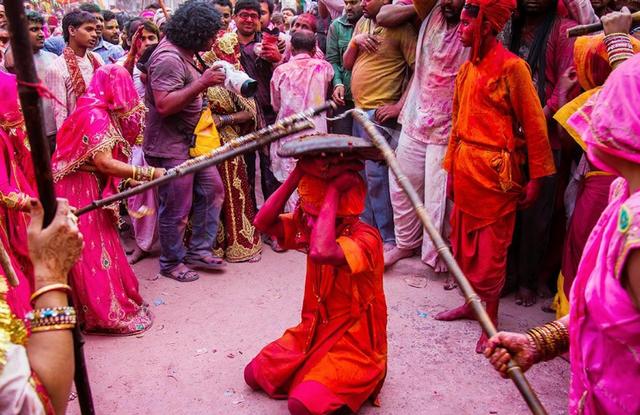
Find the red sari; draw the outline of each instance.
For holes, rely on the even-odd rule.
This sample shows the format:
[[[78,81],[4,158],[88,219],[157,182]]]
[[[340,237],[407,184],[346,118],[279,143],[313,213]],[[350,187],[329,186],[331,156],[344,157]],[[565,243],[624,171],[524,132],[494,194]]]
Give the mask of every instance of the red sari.
[[[16,81],[15,76],[0,72],[0,94],[3,98],[3,111],[0,115],[0,170],[0,216],[2,220],[0,224],[0,241],[7,249],[19,282],[19,286],[10,288],[7,295],[7,301],[14,312],[19,317],[23,317],[26,312],[31,309],[29,300],[33,285],[33,269],[28,252],[27,229],[29,222],[28,215],[23,210],[31,197],[35,196],[35,177],[22,113],[19,107]]]
[[[368,398],[375,399],[386,377],[387,353],[386,325],[387,319],[386,305],[383,287],[383,269],[382,242],[377,230],[355,218],[339,228],[337,242],[343,250],[347,262],[345,266],[318,265],[308,258],[304,297],[300,324],[285,331],[282,337],[268,345],[254,358],[245,371],[248,382],[262,389],[273,398],[291,398],[299,398],[312,413],[327,413],[344,405],[356,412]],[[281,215],[285,236],[278,242],[287,249],[308,249],[308,231],[299,209],[291,214]]]

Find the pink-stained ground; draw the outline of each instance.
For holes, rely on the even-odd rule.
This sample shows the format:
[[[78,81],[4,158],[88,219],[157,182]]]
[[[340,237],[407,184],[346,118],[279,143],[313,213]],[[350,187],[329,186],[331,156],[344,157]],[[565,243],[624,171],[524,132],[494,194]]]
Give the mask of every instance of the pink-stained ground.
[[[229,264],[225,272],[214,274],[201,273],[200,280],[190,283],[180,283],[164,278],[153,280],[158,270],[157,258],[147,259],[134,267],[140,279],[141,292],[157,317],[154,326],[144,335],[120,338],[87,336],[85,350],[97,414],[288,414],[286,401],[269,400],[264,394],[251,391],[243,382],[243,368],[265,344],[281,335],[284,329],[298,322],[304,281],[305,255],[295,252],[275,254],[266,246],[261,263]],[[513,384],[499,377],[484,358],[473,352],[480,329],[474,321],[440,322],[433,320],[434,313],[463,303],[457,291],[443,291],[441,277],[429,274],[419,260],[413,258],[399,263],[384,274],[388,308],[389,373],[381,395],[382,408],[366,406],[359,413],[368,415],[379,414],[527,414],[528,410]],[[557,360],[539,365],[528,372],[528,379],[550,414],[566,414],[569,375],[567,361]],[[502,329],[521,330],[550,320],[554,316],[541,312],[539,304],[530,308],[517,307],[510,296],[503,300],[500,312]],[[76,400],[70,403],[69,414],[79,414]],[[415,288],[425,281],[414,276],[426,275],[426,287]]]

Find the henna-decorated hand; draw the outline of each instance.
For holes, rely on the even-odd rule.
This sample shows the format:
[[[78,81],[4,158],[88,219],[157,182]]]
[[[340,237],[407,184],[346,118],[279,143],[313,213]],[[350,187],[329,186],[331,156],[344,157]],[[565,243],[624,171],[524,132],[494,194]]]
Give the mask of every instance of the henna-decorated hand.
[[[46,285],[57,283],[67,283],[67,274],[81,254],[83,246],[83,238],[77,226],[77,218],[73,214],[66,199],[58,199],[57,210],[53,221],[47,228],[43,228],[44,211],[39,201],[33,200],[31,208],[31,221],[28,230],[29,253],[34,266],[36,290]]]
[[[507,369],[507,363],[512,358],[525,373],[532,365],[540,361],[540,354],[536,347],[534,342],[525,334],[508,332],[500,332],[488,340],[487,347],[484,352],[485,357],[489,359],[490,362],[503,378],[508,378]]]

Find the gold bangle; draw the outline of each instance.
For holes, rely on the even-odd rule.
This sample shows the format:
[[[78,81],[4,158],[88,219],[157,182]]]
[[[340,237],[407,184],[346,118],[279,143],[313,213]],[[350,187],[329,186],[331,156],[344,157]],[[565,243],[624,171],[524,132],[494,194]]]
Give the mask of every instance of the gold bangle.
[[[52,331],[73,329],[75,326],[75,324],[58,324],[54,325],[50,325],[34,327],[31,330],[32,333],[43,332]]]
[[[72,294],[72,290],[69,285],[61,283],[57,283],[53,284],[47,285],[37,290],[31,295],[30,300],[32,306],[37,298],[48,292],[53,291],[64,291],[68,294]]]

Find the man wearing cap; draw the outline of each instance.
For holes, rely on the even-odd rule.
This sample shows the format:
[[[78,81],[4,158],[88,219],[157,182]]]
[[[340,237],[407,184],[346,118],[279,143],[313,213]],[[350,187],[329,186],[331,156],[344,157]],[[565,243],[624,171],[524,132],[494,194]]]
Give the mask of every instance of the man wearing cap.
[[[454,207],[451,217],[452,230],[451,242],[454,255],[476,292],[486,304],[487,311],[496,324],[500,292],[505,283],[507,251],[512,239],[516,210],[530,206],[537,196],[540,188],[540,178],[553,174],[555,170],[547,133],[546,120],[527,65],[523,60],[505,49],[496,39],[496,35],[502,30],[515,8],[515,0],[467,0],[461,15],[460,40],[467,47],[471,47],[471,58],[461,67],[456,80],[453,113],[453,129],[443,165],[451,177]],[[447,321],[475,317],[470,307],[466,304],[453,310],[440,313],[434,318]],[[484,351],[487,338],[484,332],[477,343],[476,352]],[[529,181],[525,182],[522,165],[526,159]]]
[[[386,329],[387,313],[382,279],[383,269],[382,241],[377,230],[358,219],[364,208],[366,186],[358,171],[362,169],[362,163],[352,156],[345,157],[342,153],[325,156],[304,156],[284,183],[267,201],[256,217],[255,224],[258,229],[276,236],[283,247],[308,252],[305,290],[300,323],[284,332],[283,336],[265,347],[245,368],[245,382],[255,390],[263,390],[272,398],[287,399],[291,414],[327,414],[344,409],[356,412],[368,398],[374,401],[382,386],[386,373],[387,351]],[[284,205],[297,188],[301,202],[293,213],[281,214]],[[349,150],[346,141],[341,148],[346,154]]]

